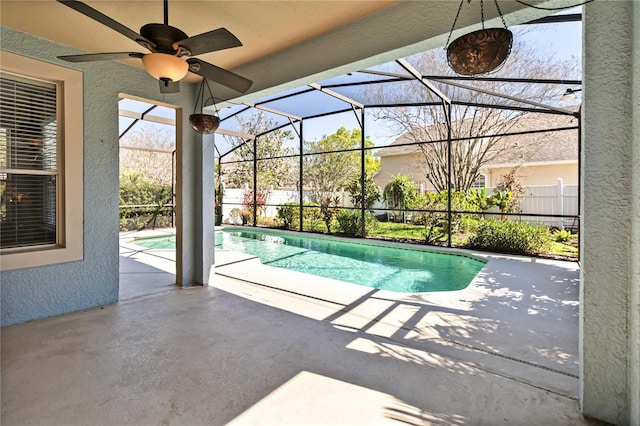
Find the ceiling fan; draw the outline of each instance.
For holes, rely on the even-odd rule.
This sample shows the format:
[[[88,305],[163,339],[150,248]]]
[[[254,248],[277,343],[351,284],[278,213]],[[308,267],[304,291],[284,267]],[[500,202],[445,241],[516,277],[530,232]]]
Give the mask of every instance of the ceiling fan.
[[[57,0],[57,1],[114,30],[136,42],[152,53],[126,52],[100,53],[58,56],[59,59],[71,62],[81,62],[138,58],[142,60],[145,70],[152,76],[161,81],[161,87],[169,88],[171,83],[175,83],[184,78],[189,71],[243,93],[251,87],[252,81],[234,73],[194,57],[200,54],[241,46],[243,45],[234,35],[225,28],[221,28],[190,37],[179,29],[168,25],[168,0],[164,0],[164,23],[150,23],[142,26],[139,34],[82,2],[73,0]],[[182,57],[189,57],[185,61]]]

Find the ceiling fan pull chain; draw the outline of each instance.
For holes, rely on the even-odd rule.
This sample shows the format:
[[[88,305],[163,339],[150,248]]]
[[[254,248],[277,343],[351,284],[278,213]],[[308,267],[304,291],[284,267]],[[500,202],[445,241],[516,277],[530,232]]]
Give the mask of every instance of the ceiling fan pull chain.
[[[480,4],[481,18],[482,29],[484,30],[485,29],[484,20],[484,13],[483,0],[480,0]]]

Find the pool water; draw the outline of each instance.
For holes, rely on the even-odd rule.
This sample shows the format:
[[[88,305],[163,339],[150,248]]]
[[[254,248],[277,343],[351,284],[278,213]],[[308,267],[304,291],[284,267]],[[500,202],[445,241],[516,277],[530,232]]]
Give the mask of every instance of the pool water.
[[[380,246],[374,244],[347,242],[336,239],[277,234],[259,231],[235,230],[224,230],[215,233],[216,248],[241,252],[257,256],[263,264],[345,281],[374,288],[407,293],[460,290],[466,288],[484,265],[484,261],[465,256],[419,250]],[[136,244],[151,248],[175,248],[175,237],[162,237],[136,240]]]

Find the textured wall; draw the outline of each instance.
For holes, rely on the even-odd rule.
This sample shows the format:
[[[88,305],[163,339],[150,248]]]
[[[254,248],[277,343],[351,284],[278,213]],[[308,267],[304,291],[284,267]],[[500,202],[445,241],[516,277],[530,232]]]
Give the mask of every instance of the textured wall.
[[[70,64],[56,59],[56,55],[79,53],[66,47],[27,35],[5,27],[0,27],[3,50],[77,69],[83,71],[84,101],[84,260],[80,261],[36,268],[3,272],[1,278],[1,326],[116,302],[118,298],[118,190],[119,186],[118,137],[118,93],[125,93],[150,99],[158,99],[176,105],[184,105],[186,111],[192,111],[194,88],[184,83],[180,94],[162,96],[159,92],[157,81],[148,76],[143,70],[110,61],[90,64]],[[184,129],[184,144],[194,144],[199,141],[192,131]],[[190,156],[184,161],[193,161]]]
[[[637,162],[633,164],[633,154],[637,158],[640,139],[634,126],[639,120],[637,90],[631,89],[639,83],[631,77],[638,74],[640,48],[637,44],[638,28],[634,29],[633,13],[637,17],[638,2],[621,1],[617,2],[593,2],[585,6],[584,46],[583,163],[583,187],[581,327],[581,407],[584,414],[615,424],[638,424],[639,418],[632,419],[633,407],[640,403],[638,388],[638,301],[638,243],[640,239],[638,189],[640,182]]]
[[[637,1],[632,8],[632,67],[631,71],[632,91],[632,121],[633,125],[632,134],[632,199],[631,203],[632,215],[632,243],[630,254],[632,260],[630,278],[631,282],[629,306],[630,319],[629,324],[630,337],[629,342],[629,397],[630,403],[629,424],[640,425],[640,5]]]

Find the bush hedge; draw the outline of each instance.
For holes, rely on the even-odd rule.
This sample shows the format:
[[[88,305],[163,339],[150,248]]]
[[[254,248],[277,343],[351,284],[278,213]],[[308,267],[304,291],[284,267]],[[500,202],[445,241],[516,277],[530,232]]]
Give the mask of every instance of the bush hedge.
[[[362,232],[362,216],[360,211],[350,210],[342,210],[337,217],[339,232],[347,236],[354,236],[363,237]],[[376,229],[378,222],[374,215],[369,212],[365,212],[365,233],[364,237],[368,236],[372,231]]]
[[[476,234],[468,239],[467,246],[469,248],[485,250],[497,252],[530,255],[534,255],[548,250],[551,240],[551,235],[549,229],[543,224],[533,225],[527,222],[504,221],[489,219],[480,222]]]
[[[152,183],[144,176],[140,174],[123,174],[120,178],[119,202],[120,206],[120,231],[139,230],[148,226],[153,227],[166,227],[171,225],[172,208],[163,206],[172,202],[172,194],[170,185],[160,185]]]
[[[299,229],[299,202],[287,202],[277,206],[277,218],[281,221],[284,228],[295,230]],[[320,205],[316,203],[308,202],[303,203],[303,220],[313,222],[320,221],[321,219]]]

